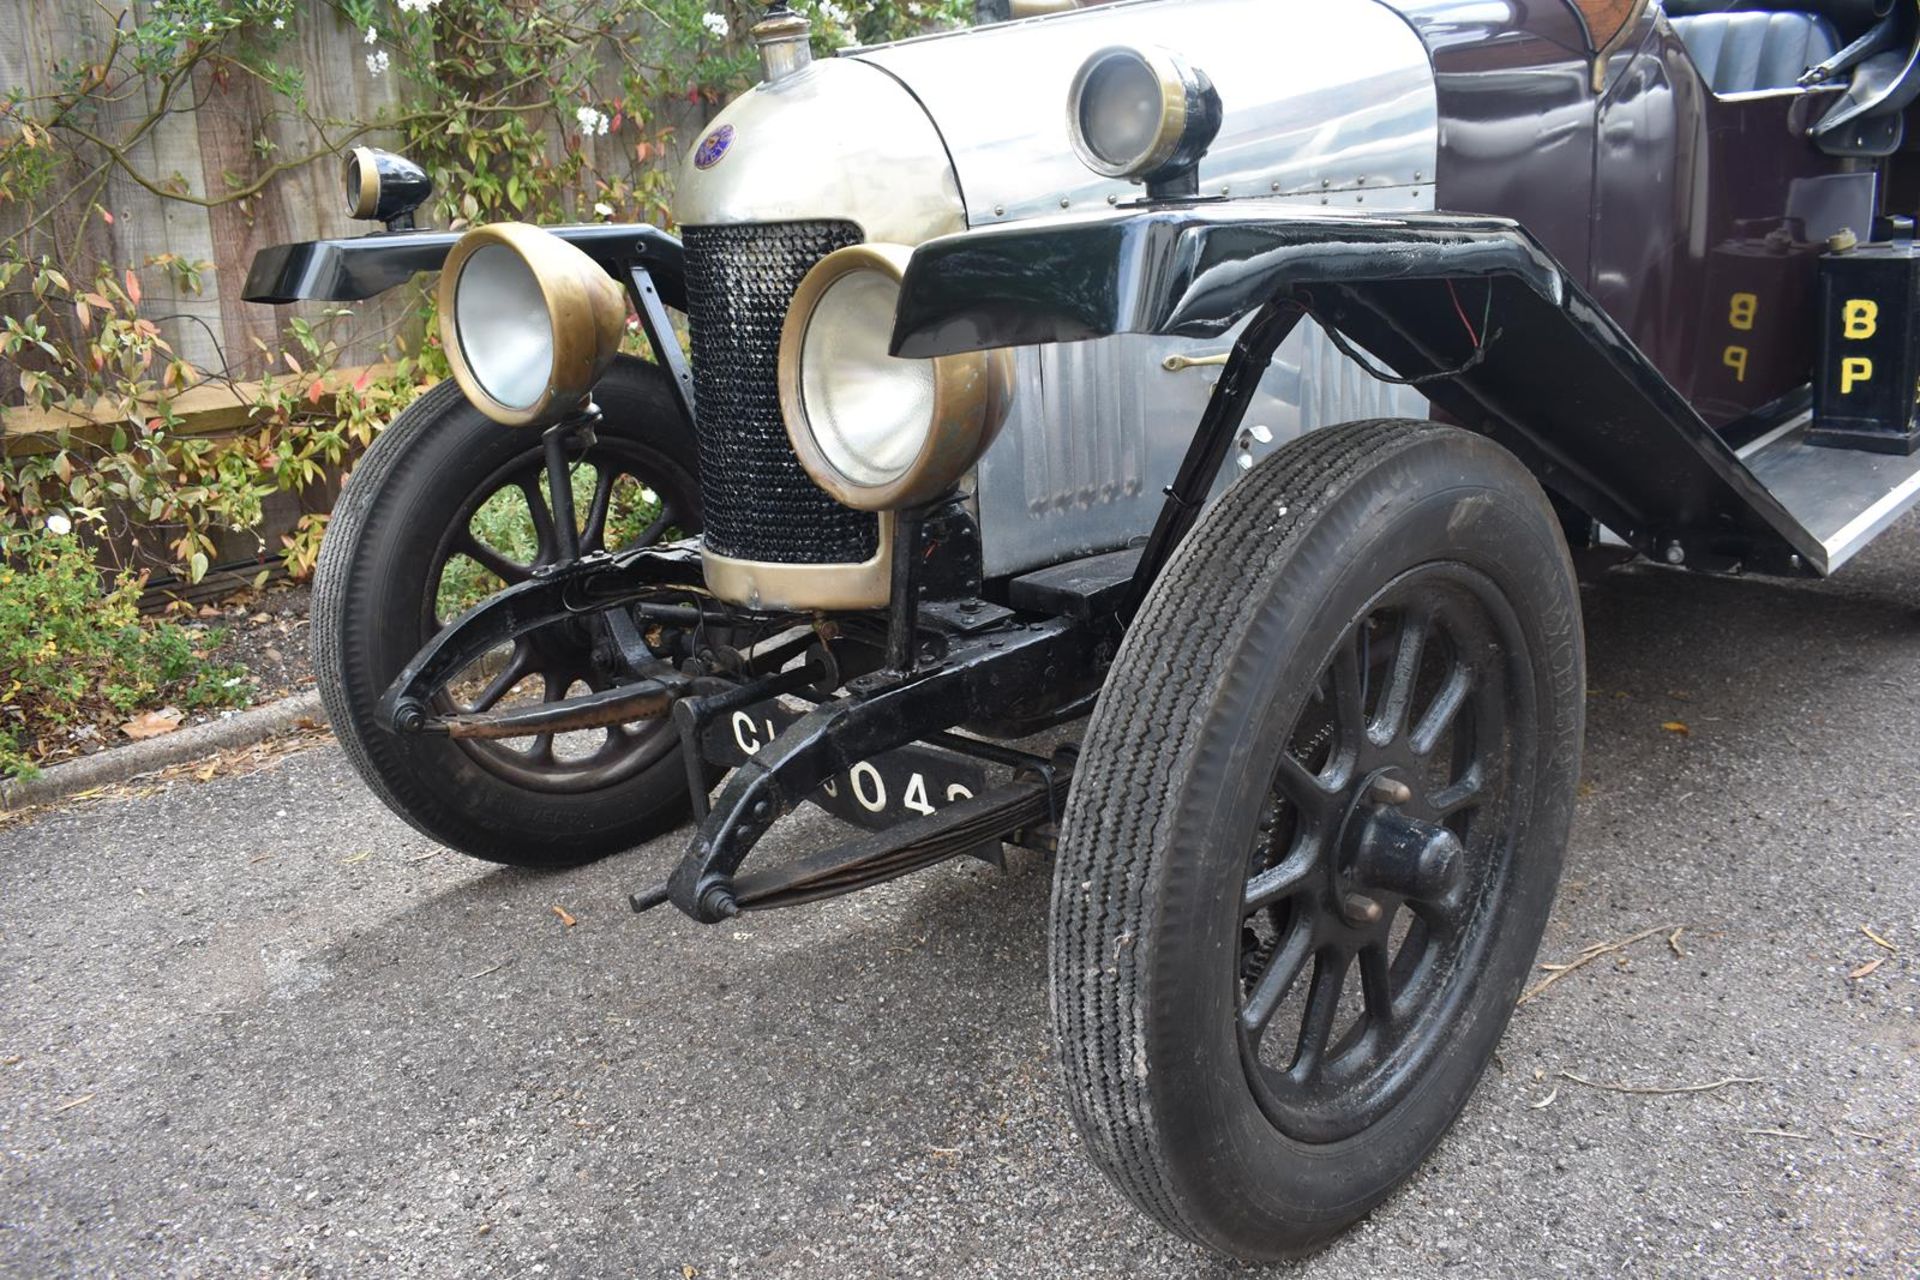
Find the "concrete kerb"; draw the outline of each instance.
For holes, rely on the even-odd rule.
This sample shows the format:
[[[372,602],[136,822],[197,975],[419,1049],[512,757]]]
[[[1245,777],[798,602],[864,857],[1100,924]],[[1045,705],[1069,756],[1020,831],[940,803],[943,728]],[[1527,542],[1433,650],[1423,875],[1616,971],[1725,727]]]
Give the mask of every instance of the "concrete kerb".
[[[318,690],[310,690],[281,700],[249,709],[224,718],[48,767],[32,779],[0,781],[0,812],[52,803],[82,791],[122,782],[136,776],[219,752],[253,745],[296,730],[307,723],[325,724],[327,718]]]

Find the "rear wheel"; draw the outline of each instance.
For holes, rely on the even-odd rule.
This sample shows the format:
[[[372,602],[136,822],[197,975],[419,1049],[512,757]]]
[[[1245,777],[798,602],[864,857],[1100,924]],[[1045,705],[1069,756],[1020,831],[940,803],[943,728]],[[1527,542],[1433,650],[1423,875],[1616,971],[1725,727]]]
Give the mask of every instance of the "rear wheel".
[[[478,412],[450,381],[428,391],[381,434],[357,466],[330,523],[315,578],[313,636],[315,671],[335,732],[361,775],[393,810],[435,840],[488,860],[531,866],[573,865],[626,848],[676,824],[686,811],[686,785],[675,733],[665,720],[525,739],[488,741],[396,734],[377,720],[375,706],[389,683],[442,625],[494,591],[523,580],[558,556],[539,431],[502,427]],[[576,516],[582,551],[642,545],[700,529],[700,503],[693,439],[661,372],[651,365],[623,356],[593,393],[603,413],[594,444],[573,461]],[[474,712],[516,703],[549,702],[608,685],[611,676],[594,664],[594,622],[585,620],[541,630],[502,650],[452,684],[440,710]]]
[[[1577,777],[1584,694],[1576,587],[1558,524],[1543,494],[1518,461],[1478,435],[1425,423],[1367,422],[1317,432],[1277,452],[1206,513],[1162,574],[1129,632],[1089,728],[1064,820],[1052,910],[1053,1014],[1073,1112],[1098,1164],[1146,1211],[1197,1242],[1246,1260],[1297,1256],[1357,1219],[1411,1173],[1460,1111],[1502,1032],[1538,944],[1559,874]]]

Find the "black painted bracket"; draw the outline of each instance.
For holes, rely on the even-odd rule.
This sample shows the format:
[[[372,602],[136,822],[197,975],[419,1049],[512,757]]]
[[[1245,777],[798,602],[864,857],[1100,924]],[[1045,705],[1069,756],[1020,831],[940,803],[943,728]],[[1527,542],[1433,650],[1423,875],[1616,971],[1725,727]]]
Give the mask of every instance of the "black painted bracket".
[[[1013,625],[957,639],[944,658],[906,674],[883,672],[863,683],[861,691],[818,706],[736,770],[702,822],[687,853],[668,881],[668,900],[695,920],[710,924],[738,913],[734,876],[758,840],[780,818],[829,777],[870,757],[972,720],[1004,717],[1024,697],[1092,664],[1095,639],[1088,629],[1067,619]]]

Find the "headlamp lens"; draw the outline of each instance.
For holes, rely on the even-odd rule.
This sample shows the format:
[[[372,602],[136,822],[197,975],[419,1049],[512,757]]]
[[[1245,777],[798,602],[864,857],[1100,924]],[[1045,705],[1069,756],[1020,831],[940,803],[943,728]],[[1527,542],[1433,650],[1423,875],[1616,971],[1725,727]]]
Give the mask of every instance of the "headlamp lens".
[[[363,173],[361,156],[356,152],[349,152],[343,166],[342,179],[345,211],[349,217],[360,218],[369,216],[372,210],[363,205]]]
[[[1130,168],[1149,153],[1160,134],[1165,98],[1160,80],[1143,60],[1123,51],[1101,60],[1087,75],[1078,105],[1079,129],[1087,147],[1104,163],[1119,169]]]
[[[800,378],[806,420],[822,454],[833,467],[857,486],[881,486],[902,477],[920,454],[932,422],[934,410],[934,372],[931,361],[897,358],[887,352],[899,289],[897,283],[879,270],[852,270],[828,286],[813,310],[802,344]]]
[[[544,294],[527,261],[503,243],[484,244],[465,260],[455,285],[454,301],[456,328],[462,354],[473,375],[487,395],[510,409],[525,410],[534,406],[546,392],[554,365],[554,333]]]

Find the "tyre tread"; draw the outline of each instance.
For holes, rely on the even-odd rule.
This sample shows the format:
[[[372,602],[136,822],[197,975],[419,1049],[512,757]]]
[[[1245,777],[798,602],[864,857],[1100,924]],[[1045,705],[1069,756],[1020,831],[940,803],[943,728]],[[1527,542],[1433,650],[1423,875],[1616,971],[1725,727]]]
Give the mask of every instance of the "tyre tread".
[[[1150,999],[1138,951],[1118,942],[1145,936],[1153,924],[1152,882],[1181,798],[1172,780],[1178,765],[1196,750],[1206,701],[1243,619],[1256,604],[1245,587],[1261,569],[1244,561],[1245,549],[1256,546],[1268,566],[1284,560],[1324,509],[1387,453],[1457,429],[1424,422],[1376,418],[1315,431],[1273,453],[1207,510],[1171,558],[1130,627],[1091,720],[1065,812],[1051,906],[1050,959],[1052,1010],[1072,1114],[1097,1164],[1140,1208],[1171,1230],[1209,1248],[1220,1246],[1186,1211],[1170,1174],[1144,1073],[1146,1032],[1142,1015]]]

